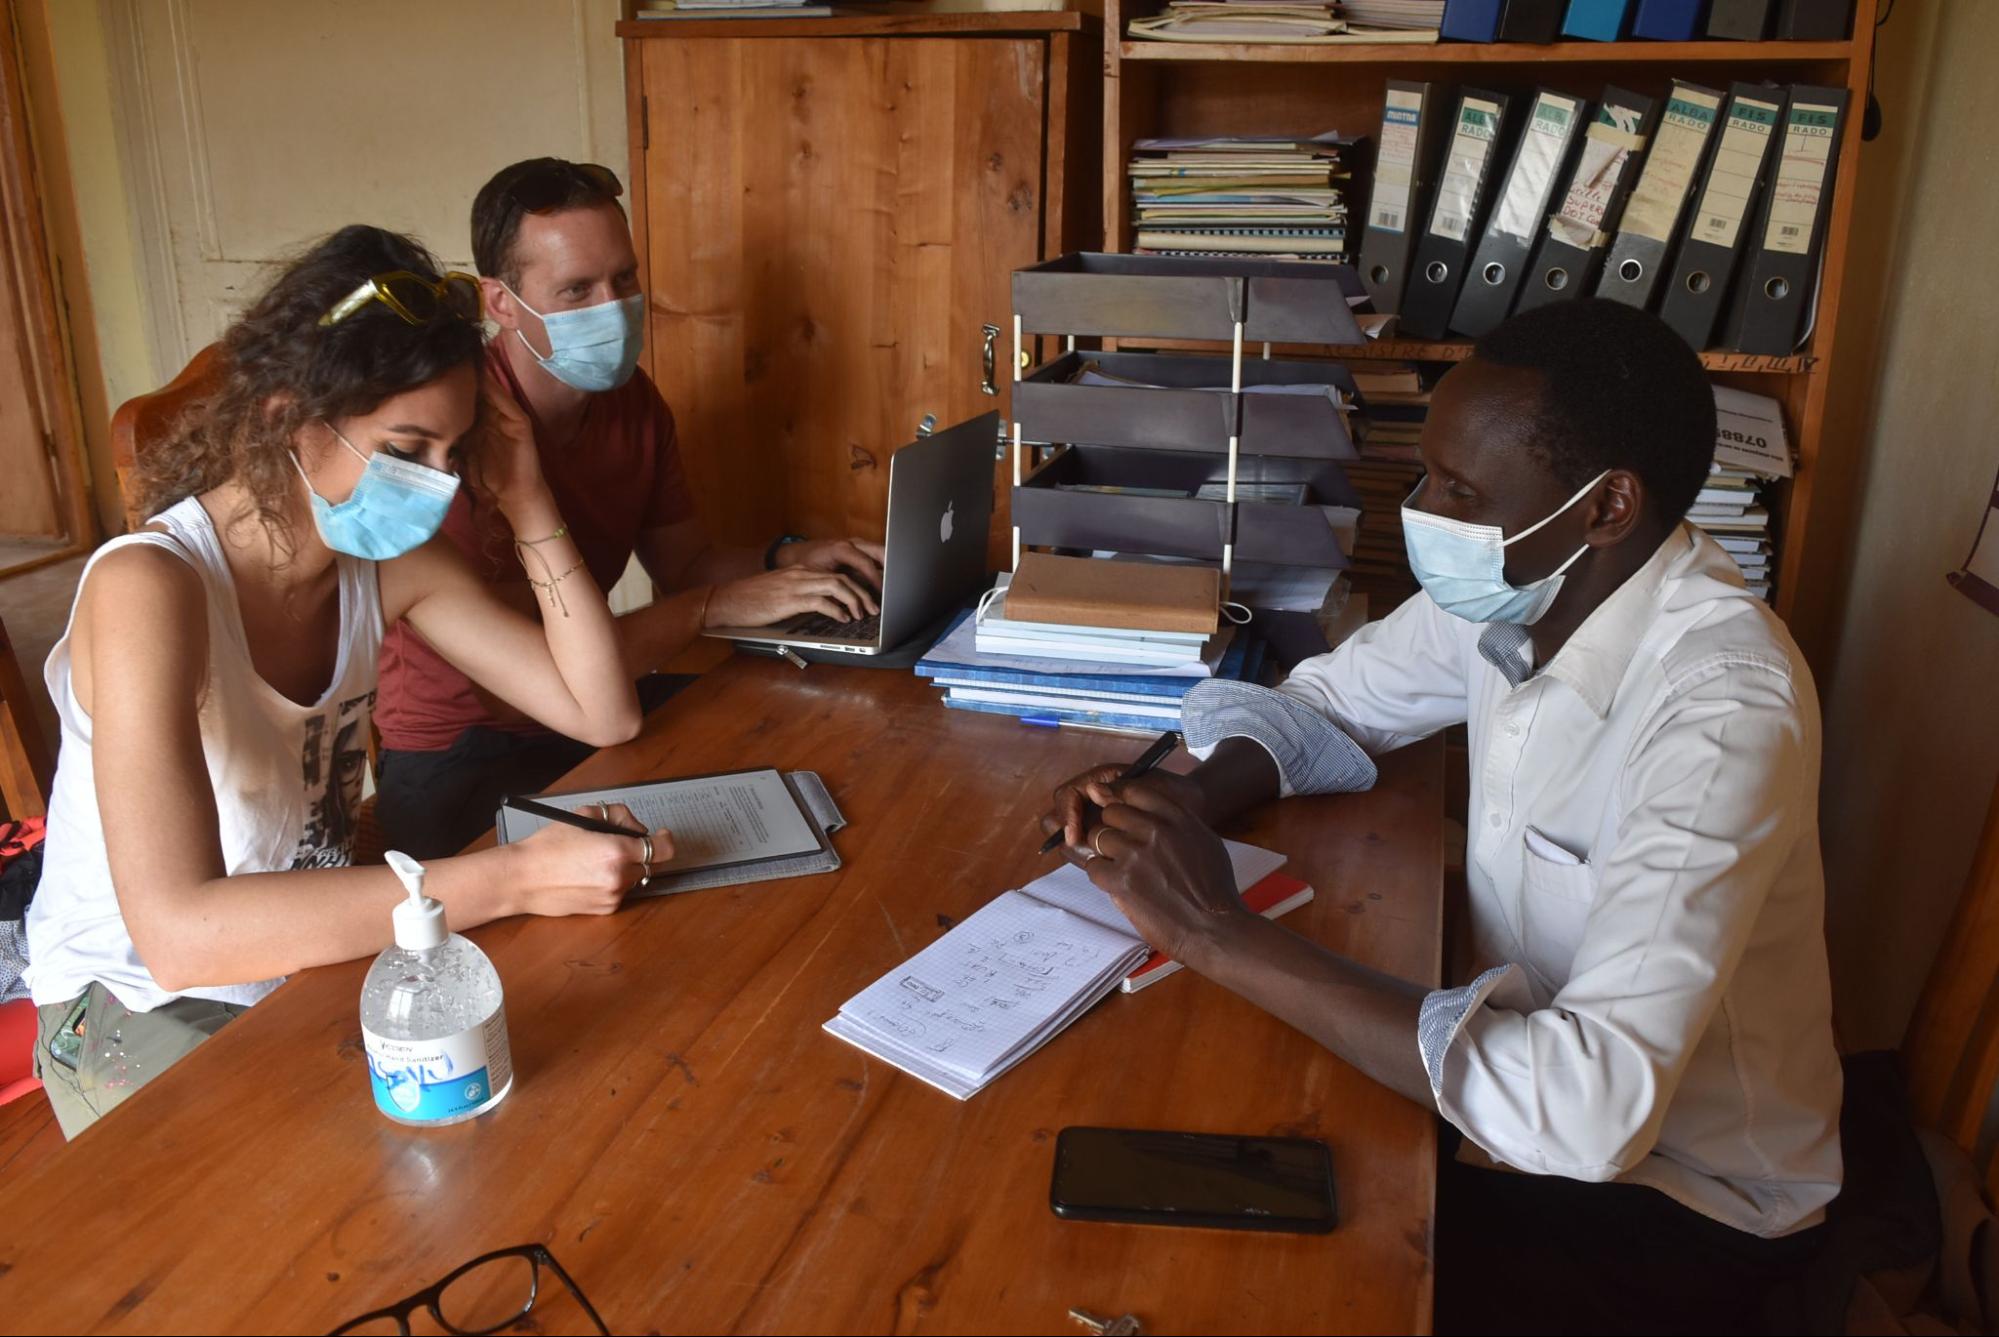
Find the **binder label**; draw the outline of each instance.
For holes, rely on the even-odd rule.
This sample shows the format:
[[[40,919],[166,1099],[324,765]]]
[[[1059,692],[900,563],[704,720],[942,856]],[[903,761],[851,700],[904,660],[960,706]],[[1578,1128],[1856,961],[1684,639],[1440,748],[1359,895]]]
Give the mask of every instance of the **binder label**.
[[[1839,120],[1838,107],[1798,103],[1790,109],[1779,170],[1772,188],[1771,204],[1763,247],[1767,250],[1803,256],[1809,252]]]
[[[1368,226],[1397,233],[1406,232],[1423,96],[1413,91],[1390,88],[1386,96]]]
[[[1669,99],[1638,184],[1628,202],[1619,229],[1664,244],[1669,243],[1719,109],[1720,96],[1679,85]]]
[[[1775,105],[1737,96],[1733,101],[1689,238],[1733,250],[1743,220],[1758,183],[1768,143],[1775,129],[1779,108]]]
[[[1500,121],[1500,105],[1480,98],[1466,97],[1462,100],[1429,232],[1463,243],[1471,229],[1483,180]]]
[[[1553,185],[1553,176],[1565,151],[1577,108],[1576,101],[1546,93],[1537,98],[1492,229],[1527,242],[1535,231]]]
[[[1644,146],[1640,131],[1644,116],[1636,109],[1605,103],[1587,132],[1580,158],[1559,211],[1549,221],[1549,236],[1583,250],[1595,249],[1606,241],[1599,229],[1632,154]]]

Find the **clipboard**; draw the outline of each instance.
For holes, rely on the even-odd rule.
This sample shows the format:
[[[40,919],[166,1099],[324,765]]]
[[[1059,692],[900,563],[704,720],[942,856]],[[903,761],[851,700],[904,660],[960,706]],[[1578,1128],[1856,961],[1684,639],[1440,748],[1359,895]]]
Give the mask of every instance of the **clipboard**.
[[[777,772],[772,768],[754,768],[749,770],[680,777],[593,789],[548,792],[534,797],[574,809],[580,803],[619,803],[661,787],[746,776],[777,775],[815,841],[815,847],[798,854],[713,863],[700,867],[654,874],[647,886],[632,891],[629,900],[725,886],[741,885],[837,871],[843,863],[830,837],[848,824],[821,777],[814,771]],[[500,845],[522,840],[547,823],[526,813],[503,807],[496,814],[496,837]]]

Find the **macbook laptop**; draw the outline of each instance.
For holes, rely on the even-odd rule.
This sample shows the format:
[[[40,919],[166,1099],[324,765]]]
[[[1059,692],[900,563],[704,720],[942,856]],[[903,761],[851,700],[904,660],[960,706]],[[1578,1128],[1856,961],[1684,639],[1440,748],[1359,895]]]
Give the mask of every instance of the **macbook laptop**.
[[[880,655],[899,646],[985,585],[987,533],[992,509],[998,413],[989,413],[905,445],[890,457],[885,549],[877,615],[845,623],[821,614],[806,614],[766,627],[713,627],[705,635],[758,645],[794,647],[860,656]]]

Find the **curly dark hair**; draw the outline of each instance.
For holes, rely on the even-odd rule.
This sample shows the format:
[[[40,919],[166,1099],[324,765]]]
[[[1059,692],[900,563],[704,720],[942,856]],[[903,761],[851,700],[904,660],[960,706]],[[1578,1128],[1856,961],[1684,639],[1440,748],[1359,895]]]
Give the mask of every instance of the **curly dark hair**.
[[[311,247],[227,330],[217,345],[221,363],[219,389],[188,407],[169,437],[136,459],[135,479],[143,513],[154,514],[184,499],[234,480],[248,490],[253,510],[282,556],[295,548],[290,519],[299,479],[290,456],[295,433],[305,423],[368,414],[388,400],[482,357],[483,333],[478,322],[448,310],[413,326],[381,302],[371,301],[337,323],[322,327],[319,319],[368,278],[403,269],[436,282],[444,269],[422,245],[406,236],[368,225],[349,225]]]

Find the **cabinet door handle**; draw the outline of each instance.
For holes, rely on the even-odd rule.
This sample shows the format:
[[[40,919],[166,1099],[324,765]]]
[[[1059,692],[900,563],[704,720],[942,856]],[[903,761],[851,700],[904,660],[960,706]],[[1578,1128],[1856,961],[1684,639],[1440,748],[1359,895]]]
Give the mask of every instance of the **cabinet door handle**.
[[[984,395],[996,397],[998,393],[995,383],[996,359],[996,340],[1000,332],[998,326],[989,323],[982,325],[983,342],[981,391]]]

